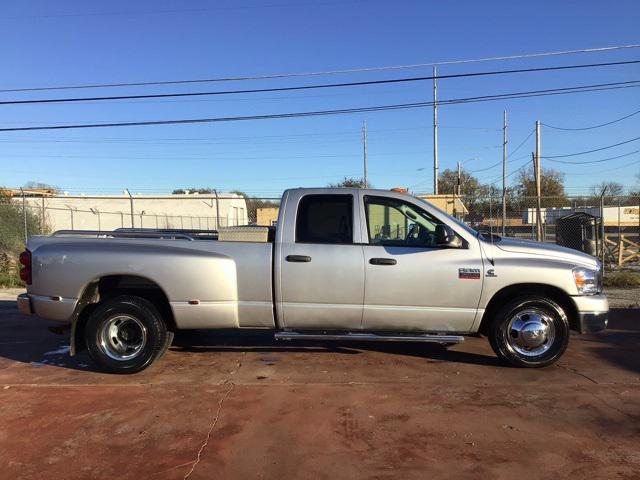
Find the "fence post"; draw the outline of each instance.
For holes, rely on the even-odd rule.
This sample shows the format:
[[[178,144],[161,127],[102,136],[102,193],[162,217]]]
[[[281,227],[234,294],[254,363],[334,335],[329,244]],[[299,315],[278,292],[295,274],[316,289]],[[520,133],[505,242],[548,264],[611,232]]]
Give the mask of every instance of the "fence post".
[[[493,235],[493,214],[492,210],[493,196],[493,187],[491,187],[489,198],[489,219],[490,235]]]
[[[621,201],[619,196],[618,199],[618,210],[617,214],[618,223],[617,227],[618,233],[618,267],[622,266],[623,252],[623,242],[621,230]]]
[[[125,191],[128,195],[130,200],[130,206],[131,224],[131,228],[135,228],[134,225],[134,208],[133,197],[128,189],[125,189]]]
[[[41,215],[42,213],[41,220],[41,232],[39,233],[44,234],[45,232],[45,213],[46,215],[45,208],[45,198],[43,193],[41,200]]]
[[[216,189],[214,189],[215,200],[216,204],[216,218],[215,227],[217,231],[219,228],[219,201],[218,194]]]
[[[25,193],[22,187],[20,189],[22,197],[23,222],[24,224],[24,233],[25,245],[26,245],[28,238],[27,216],[26,207],[26,202]]]

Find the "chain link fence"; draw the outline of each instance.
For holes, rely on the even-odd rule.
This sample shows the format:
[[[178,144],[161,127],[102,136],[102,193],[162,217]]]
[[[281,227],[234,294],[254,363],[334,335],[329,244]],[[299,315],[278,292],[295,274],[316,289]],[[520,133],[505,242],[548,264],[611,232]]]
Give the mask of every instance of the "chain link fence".
[[[59,230],[88,230],[109,231],[122,228],[179,229],[212,231],[222,227],[242,225],[276,225],[280,199],[274,198],[244,197],[236,194],[205,195],[127,196],[78,196],[25,194],[24,196],[0,197],[0,284],[11,284],[17,277],[15,259],[22,249],[28,236],[47,234]],[[586,252],[600,258],[608,269],[619,268],[640,270],[640,198],[628,196],[604,197],[541,197],[539,203],[537,197],[488,195],[484,196],[443,196],[441,200],[451,204],[447,210],[477,230],[503,236],[558,244]]]
[[[456,215],[475,229],[503,236],[553,243],[576,249],[599,257],[607,268],[619,267],[640,268],[640,197],[635,196],[555,197],[541,197],[539,203],[537,197],[508,196],[459,197],[465,208]]]
[[[24,248],[27,238],[33,235],[43,235],[62,230],[112,231],[121,228],[132,228],[213,231],[226,227],[246,225],[274,225],[277,218],[279,199],[246,197],[238,194],[195,194],[150,196],[136,195],[93,196],[53,195],[26,191],[22,194],[0,194],[0,286],[19,286],[17,260],[19,254]]]

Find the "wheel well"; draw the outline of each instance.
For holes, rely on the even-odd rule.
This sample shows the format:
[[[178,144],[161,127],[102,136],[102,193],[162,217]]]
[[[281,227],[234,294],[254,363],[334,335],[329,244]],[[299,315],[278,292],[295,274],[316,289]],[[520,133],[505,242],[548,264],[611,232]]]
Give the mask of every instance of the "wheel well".
[[[95,280],[88,285],[81,296],[79,302],[80,309],[75,324],[73,341],[76,347],[83,348],[84,326],[87,319],[100,302],[121,295],[132,295],[144,298],[152,303],[158,310],[166,324],[169,331],[176,331],[175,321],[168,298],[160,286],[147,278],[133,275],[110,275]]]
[[[497,314],[499,309],[507,302],[518,296],[527,295],[539,295],[554,300],[565,312],[569,320],[571,330],[578,330],[578,314],[574,302],[568,294],[559,288],[550,285],[530,283],[524,283],[522,284],[517,284],[506,287],[497,292],[491,299],[483,315],[479,329],[479,332],[486,335],[490,321]]]

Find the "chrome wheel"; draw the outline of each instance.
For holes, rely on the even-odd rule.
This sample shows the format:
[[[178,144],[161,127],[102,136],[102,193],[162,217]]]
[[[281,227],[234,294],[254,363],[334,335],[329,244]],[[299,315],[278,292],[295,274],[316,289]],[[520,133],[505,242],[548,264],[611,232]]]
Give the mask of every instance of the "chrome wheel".
[[[512,350],[523,356],[532,357],[541,355],[548,351],[554,343],[555,335],[555,326],[553,317],[541,309],[531,308],[516,313],[509,321],[506,333],[507,346]]]
[[[109,357],[114,360],[123,361],[130,360],[140,355],[144,348],[147,342],[147,329],[141,321],[135,317],[129,315],[119,314],[109,318],[105,321],[100,329],[99,340],[100,349]]]

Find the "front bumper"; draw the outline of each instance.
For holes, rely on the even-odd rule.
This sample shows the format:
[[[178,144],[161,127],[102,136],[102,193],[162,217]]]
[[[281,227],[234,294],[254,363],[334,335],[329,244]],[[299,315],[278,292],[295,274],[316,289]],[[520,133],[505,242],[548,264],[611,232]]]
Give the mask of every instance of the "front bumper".
[[[33,311],[30,298],[28,294],[20,294],[17,298],[17,305],[19,313],[26,315],[29,315],[33,314]]]
[[[607,326],[609,309],[608,301],[605,295],[601,295],[578,296],[574,296],[573,299],[577,309],[578,317],[578,331],[581,333],[596,332],[604,330]]]
[[[580,333],[598,332],[603,330],[607,327],[608,323],[608,312],[601,313],[583,313],[579,314],[579,329]]]

